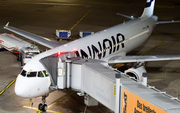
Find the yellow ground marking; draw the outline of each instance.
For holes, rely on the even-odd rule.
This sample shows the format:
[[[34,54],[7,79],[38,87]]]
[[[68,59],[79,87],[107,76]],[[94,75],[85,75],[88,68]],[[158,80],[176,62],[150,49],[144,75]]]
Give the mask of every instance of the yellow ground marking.
[[[84,15],[73,27],[72,26],[70,30],[71,32],[74,28],[75,27],[88,15],[95,7],[94,7]],[[62,40],[61,38],[58,42],[62,41]]]
[[[12,80],[4,89],[4,91],[3,89],[0,93],[1,96],[6,90],[7,89],[15,82],[15,81],[16,80]]]
[[[6,90],[2,90],[0,93],[0,95],[4,93],[5,91]]]
[[[86,113],[87,108],[87,104],[84,111],[84,113]]]
[[[78,26],[76,25],[80,23],[80,21],[82,21],[92,10],[96,7],[94,7],[89,11],[76,23],[70,30],[70,32],[73,28],[74,30],[74,27]]]
[[[117,68],[117,69],[125,65],[123,64],[115,64],[117,65],[113,66],[113,68]]]
[[[38,113],[41,113],[43,111],[37,110],[39,109],[34,107],[28,106],[23,106],[24,108],[33,109],[38,111]],[[75,91],[71,93],[58,100],[59,101],[65,98],[66,98],[71,95],[75,93]],[[56,104],[57,102],[58,101],[55,102],[50,105],[48,105],[48,109],[49,108]],[[46,111],[56,113],[62,113],[60,112],[49,110]]]
[[[63,39],[59,39],[59,41],[57,42],[59,42]]]
[[[140,56],[143,56],[145,54],[158,47],[164,43],[164,41],[152,36],[151,37],[157,40],[162,41],[160,43],[148,50],[141,54]]]
[[[12,80],[6,87],[7,90],[15,81],[16,80]]]
[[[62,101],[61,100],[66,98],[75,93],[75,91],[71,93],[58,100],[58,101]],[[49,105],[48,104],[48,108],[49,108],[56,104],[57,102],[57,101],[53,103]]]
[[[156,6],[154,7],[161,8],[176,8],[173,6]]]
[[[23,106],[24,108],[31,109],[38,111],[38,113],[41,113],[43,111],[37,110],[39,109],[34,107],[28,106]],[[51,110],[47,110],[47,112],[58,113],[63,113],[61,112],[53,111]]]

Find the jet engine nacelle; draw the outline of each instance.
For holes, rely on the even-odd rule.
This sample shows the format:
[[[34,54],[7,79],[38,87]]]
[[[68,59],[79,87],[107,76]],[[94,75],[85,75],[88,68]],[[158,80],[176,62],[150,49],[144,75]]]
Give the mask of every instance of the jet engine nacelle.
[[[147,73],[147,72],[144,67],[145,66],[140,66],[142,67],[134,68],[130,68],[127,70],[125,70],[125,73],[130,76],[132,77],[136,77],[134,78],[140,81],[142,81],[142,75],[143,73]]]

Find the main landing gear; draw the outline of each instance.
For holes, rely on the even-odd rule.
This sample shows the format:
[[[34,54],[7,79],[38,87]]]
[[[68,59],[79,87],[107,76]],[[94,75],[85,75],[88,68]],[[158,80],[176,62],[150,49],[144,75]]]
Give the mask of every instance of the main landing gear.
[[[39,104],[38,109],[45,112],[47,109],[47,104],[45,104],[46,100],[46,97],[48,96],[42,96],[42,103]]]

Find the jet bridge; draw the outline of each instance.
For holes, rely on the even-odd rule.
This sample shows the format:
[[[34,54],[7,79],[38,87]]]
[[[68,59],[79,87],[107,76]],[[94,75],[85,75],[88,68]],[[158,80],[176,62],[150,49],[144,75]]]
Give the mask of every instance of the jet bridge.
[[[180,113],[180,100],[169,95],[164,92],[162,92],[153,87],[146,84],[147,74],[145,74],[144,78],[144,82],[139,82],[120,72],[110,67],[103,66],[103,61],[91,59],[82,59],[78,58],[73,52],[68,52],[60,55],[63,56],[57,56],[56,63],[57,64],[50,68],[54,68],[56,70],[56,74],[50,73],[50,75],[55,77],[56,84],[50,86],[57,89],[69,89],[77,91],[80,96],[84,96],[84,100],[85,104],[89,106],[94,105],[98,105],[98,101],[104,105],[116,113]],[[48,57],[41,59],[41,63],[43,64],[42,60],[46,59],[47,61],[51,56],[56,57],[53,55]],[[48,70],[48,65],[44,65]]]

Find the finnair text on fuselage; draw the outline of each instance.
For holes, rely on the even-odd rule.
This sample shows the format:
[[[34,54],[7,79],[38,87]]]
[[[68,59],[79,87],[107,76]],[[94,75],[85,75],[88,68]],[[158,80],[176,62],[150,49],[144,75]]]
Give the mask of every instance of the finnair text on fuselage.
[[[125,40],[125,36],[123,34],[119,33],[117,34],[116,35],[116,39],[115,36],[111,36],[111,39],[113,40],[111,40],[107,38],[103,39],[103,41],[101,42],[96,42],[98,43],[98,47],[97,47],[93,44],[92,43],[89,47],[88,45],[87,47],[89,54],[88,56],[88,52],[87,54],[83,49],[80,49],[80,53],[82,58],[91,58],[95,59],[95,55],[97,54],[98,58],[101,59],[101,58],[106,56],[106,50],[109,50],[109,56],[111,53],[115,53],[114,52],[119,50],[120,46],[120,42],[121,43],[121,47],[124,48],[125,46],[126,45],[122,42]],[[76,52],[77,56],[79,56],[79,52],[77,50]]]

